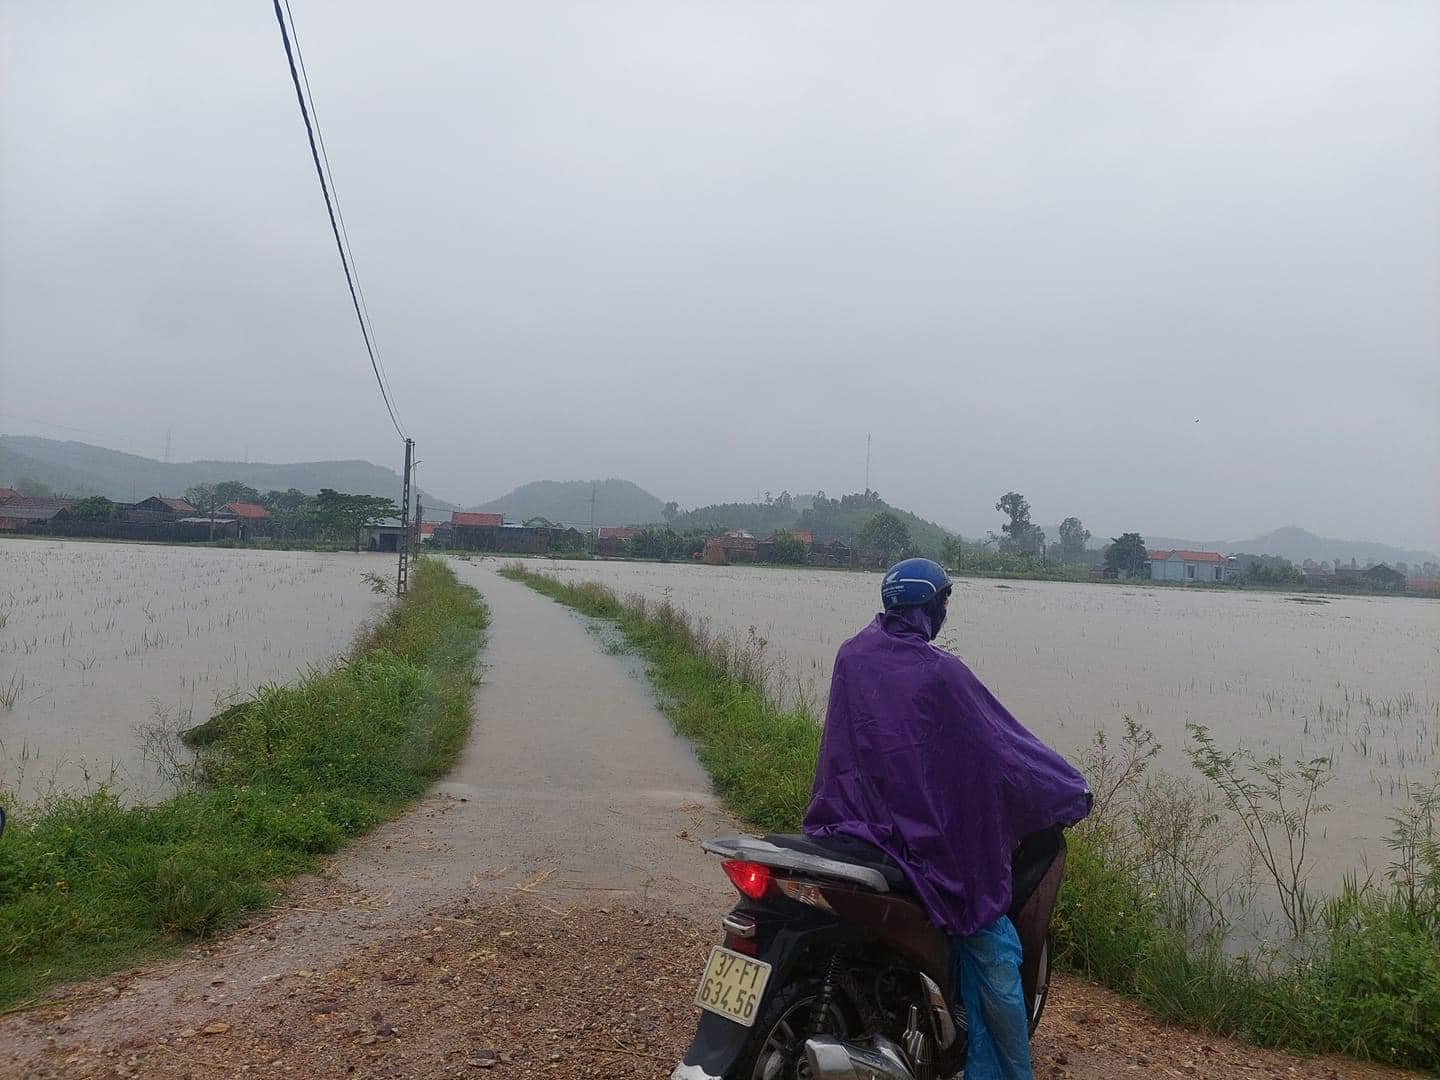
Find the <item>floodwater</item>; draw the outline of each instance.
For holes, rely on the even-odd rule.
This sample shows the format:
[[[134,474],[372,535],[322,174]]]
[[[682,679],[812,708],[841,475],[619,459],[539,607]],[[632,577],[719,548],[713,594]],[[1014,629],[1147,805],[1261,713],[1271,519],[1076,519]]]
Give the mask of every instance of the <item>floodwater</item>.
[[[1155,767],[1195,776],[1184,754],[1187,723],[1208,726],[1222,751],[1244,745],[1263,757],[1278,753],[1292,759],[1333,755],[1336,772],[1323,797],[1334,809],[1318,818],[1312,841],[1316,884],[1333,889],[1346,870],[1386,866],[1389,816],[1406,797],[1408,784],[1431,782],[1440,766],[1440,604],[1427,600],[1352,596],[1288,598],[1285,594],[1101,584],[958,579],[940,645],[962,657],[1022,722],[1073,759],[1100,727],[1118,737],[1126,715],[1154,731],[1163,748]],[[591,580],[656,601],[664,599],[733,633],[764,638],[783,692],[823,707],[835,650],[878,611],[879,574],[769,568],[604,562],[548,562],[536,566],[572,580]]]
[[[384,597],[374,594],[361,576],[367,571],[392,574],[394,556],[239,550],[13,539],[0,539],[0,789],[27,801],[55,791],[82,791],[108,781],[132,798],[151,798],[168,790],[155,761],[147,757],[142,729],[156,723],[178,729],[205,721],[219,708],[267,683],[285,682],[344,653],[364,623],[383,609]]]

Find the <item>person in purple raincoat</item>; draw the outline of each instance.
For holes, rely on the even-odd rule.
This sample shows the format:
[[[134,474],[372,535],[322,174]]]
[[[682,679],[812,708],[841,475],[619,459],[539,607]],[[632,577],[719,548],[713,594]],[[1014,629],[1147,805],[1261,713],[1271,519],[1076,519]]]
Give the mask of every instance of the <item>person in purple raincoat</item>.
[[[849,836],[879,847],[902,867],[931,920],[951,938],[952,965],[970,1030],[965,1080],[1031,1078],[1027,1014],[1020,977],[1021,945],[1010,918],[1012,853],[1024,837],[1054,826],[1074,824],[1088,813],[1091,797],[1085,779],[1058,754],[1021,726],[959,658],[932,645],[945,619],[952,585],[943,568],[928,559],[908,559],[890,568],[882,582],[883,613],[838,649],[813,790],[803,827],[810,837]]]

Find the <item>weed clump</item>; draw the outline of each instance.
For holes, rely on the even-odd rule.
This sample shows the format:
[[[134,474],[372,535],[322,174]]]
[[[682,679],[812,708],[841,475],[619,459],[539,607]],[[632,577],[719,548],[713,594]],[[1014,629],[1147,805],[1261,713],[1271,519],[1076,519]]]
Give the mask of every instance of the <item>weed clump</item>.
[[[1060,960],[1100,981],[1136,996],[1160,1016],[1259,1043],[1309,1053],[1333,1052],[1430,1069],[1440,1067],[1440,834],[1435,827],[1440,788],[1419,788],[1410,807],[1392,820],[1392,863],[1383,880],[1350,878],[1340,896],[1325,901],[1305,890],[1305,848],[1312,816],[1327,809],[1315,797],[1329,775],[1324,761],[1286,762],[1239,752],[1222,755],[1204,729],[1192,729],[1188,754],[1207,786],[1146,770],[1155,748],[1152,733],[1130,721],[1118,748],[1098,734],[1082,765],[1087,775],[1109,781],[1098,787],[1095,813],[1070,832],[1070,855],[1054,931]],[[1276,898],[1289,940],[1241,954],[1231,940],[1233,916],[1252,913],[1260,891]],[[1225,875],[1220,855],[1237,836],[1250,859],[1250,872]]]

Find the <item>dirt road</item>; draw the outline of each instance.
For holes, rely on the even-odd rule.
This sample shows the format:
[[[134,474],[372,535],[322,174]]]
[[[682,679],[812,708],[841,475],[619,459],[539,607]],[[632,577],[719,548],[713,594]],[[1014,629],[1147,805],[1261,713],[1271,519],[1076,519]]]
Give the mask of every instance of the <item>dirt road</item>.
[[[62,991],[54,1004],[0,1019],[0,1075],[20,1077],[285,1075],[380,1077],[503,1076],[517,1077],[667,1077],[693,1025],[693,983],[732,892],[696,841],[734,827],[715,802],[690,747],[674,737],[628,658],[607,654],[602,636],[558,605],[493,574],[493,563],[459,564],[457,570],[486,594],[494,622],[471,738],[456,770],[410,813],[349,847],[320,875],[296,883],[279,910],[177,959]],[[1179,1076],[1400,1076],[1342,1061],[1305,1061],[1152,1024],[1128,1002],[1076,980],[1060,980],[1037,1045],[1037,1074],[1044,1077]]]

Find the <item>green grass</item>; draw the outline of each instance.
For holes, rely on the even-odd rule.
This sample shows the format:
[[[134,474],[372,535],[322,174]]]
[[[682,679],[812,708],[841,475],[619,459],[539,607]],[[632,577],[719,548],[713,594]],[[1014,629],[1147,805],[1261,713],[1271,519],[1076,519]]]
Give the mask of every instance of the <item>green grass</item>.
[[[0,1009],[22,1007],[50,983],[101,972],[227,927],[275,898],[284,877],[313,868],[319,857],[398,811],[451,766],[467,734],[474,661],[488,621],[482,600],[437,559],[418,562],[409,592],[345,661],[292,687],[266,687],[202,739],[201,782],[159,804],[127,806],[108,790],[57,798],[14,814],[0,843]]]
[[[1067,872],[1054,927],[1059,956],[1067,965],[1144,1002],[1158,1017],[1256,1043],[1305,1053],[1339,1053],[1394,1064],[1440,1071],[1440,927],[1379,888],[1353,891],[1327,905],[1311,954],[1304,962],[1263,962],[1194,944],[1162,925],[1162,914],[1143,888],[1115,867],[1102,838],[1084,832],[1072,837]]]
[[[1440,1070],[1440,919],[1378,886],[1356,891],[1328,904],[1308,961],[1269,963],[1229,955],[1166,928],[1160,904],[1131,870],[1104,827],[1072,830],[1067,872],[1053,926],[1060,963],[1138,999],[1163,1019],[1302,1053],[1339,1052],[1384,1062]],[[810,793],[820,734],[818,719],[807,711],[781,709],[767,690],[763,663],[739,644],[710,636],[668,604],[623,603],[608,588],[592,583],[567,584],[514,563],[501,573],[592,617],[611,620],[649,665],[649,674],[677,730],[696,739],[698,754],[728,806],[755,829],[798,831]]]

